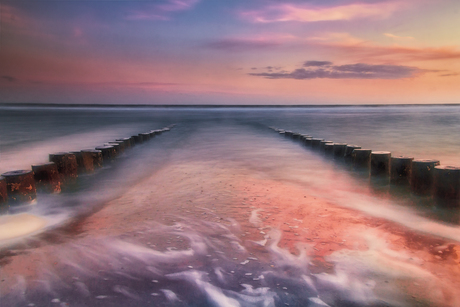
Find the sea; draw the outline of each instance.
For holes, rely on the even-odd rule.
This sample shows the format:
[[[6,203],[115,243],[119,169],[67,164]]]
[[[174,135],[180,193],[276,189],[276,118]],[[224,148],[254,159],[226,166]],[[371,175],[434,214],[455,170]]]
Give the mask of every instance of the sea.
[[[29,170],[32,165],[48,162],[48,154],[94,148],[110,141],[166,127],[170,130],[128,150],[93,173],[80,175],[77,183],[57,194],[38,194],[36,203],[25,212],[0,216],[0,305],[5,306],[454,306],[459,303],[457,290],[445,287],[422,252],[436,247],[436,239],[450,246],[450,256],[432,255],[443,260],[442,267],[459,266],[453,249],[460,241],[460,217],[457,208],[439,207],[431,196],[414,196],[409,190],[371,182],[370,178],[272,129],[285,129],[340,143],[352,144],[377,151],[390,151],[392,155],[439,160],[441,165],[460,166],[460,105],[236,107],[217,106],[137,107],[124,106],[0,105],[0,173],[16,170]],[[408,232],[431,239],[426,246],[415,247],[392,238]],[[426,286],[434,290],[427,295]]]

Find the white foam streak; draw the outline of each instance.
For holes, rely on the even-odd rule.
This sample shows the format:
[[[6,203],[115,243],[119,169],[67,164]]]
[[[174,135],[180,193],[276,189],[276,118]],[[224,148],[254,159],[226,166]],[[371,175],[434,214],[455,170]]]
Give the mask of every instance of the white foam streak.
[[[143,261],[148,264],[152,260],[165,263],[173,263],[181,259],[193,257],[195,254],[194,250],[190,249],[179,251],[170,251],[162,252],[138,245],[122,241],[116,241],[111,244],[113,248],[121,253],[126,254]]]
[[[307,257],[307,252],[311,247],[307,244],[296,244],[299,251],[299,255],[297,256],[293,255],[287,250],[279,247],[278,245],[281,239],[282,233],[277,229],[273,228],[269,233],[269,235],[272,241],[268,247],[268,251],[269,249],[277,259],[277,263],[281,265],[285,265],[297,267],[303,271],[307,271],[309,261],[311,260]]]

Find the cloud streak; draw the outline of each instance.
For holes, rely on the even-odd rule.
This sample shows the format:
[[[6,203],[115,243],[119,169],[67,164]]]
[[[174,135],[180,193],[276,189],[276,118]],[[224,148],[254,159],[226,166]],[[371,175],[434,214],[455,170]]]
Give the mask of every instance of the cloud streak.
[[[360,63],[341,65],[331,65],[334,63],[327,61],[306,61],[302,67],[291,72],[280,72],[250,73],[249,75],[253,76],[264,77],[268,79],[294,79],[298,80],[313,79],[402,79],[415,77],[423,73],[429,71],[415,67],[399,65],[376,65]]]
[[[350,20],[367,18],[380,19],[389,17],[396,11],[405,6],[404,2],[394,1],[383,1],[385,2],[365,3],[354,3],[329,7],[307,5],[296,3],[292,3],[272,4],[258,10],[252,10],[240,12],[242,17],[256,23],[288,22],[292,21],[299,22],[337,21],[342,20],[348,21]]]
[[[171,13],[188,10],[192,9],[200,0],[167,0],[153,5],[149,5],[146,9],[133,11],[124,18],[127,20],[171,20]]]
[[[241,51],[263,49],[271,49],[278,46],[282,45],[282,42],[275,40],[255,39],[233,38],[229,38],[227,39],[222,39],[216,40],[206,44],[205,46],[212,49],[222,50],[229,51]]]

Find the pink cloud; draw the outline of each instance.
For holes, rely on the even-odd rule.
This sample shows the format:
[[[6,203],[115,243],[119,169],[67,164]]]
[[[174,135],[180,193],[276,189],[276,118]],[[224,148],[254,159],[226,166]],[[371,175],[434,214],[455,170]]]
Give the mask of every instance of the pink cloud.
[[[290,21],[305,22],[331,21],[361,19],[362,18],[387,18],[396,11],[408,5],[399,1],[385,1],[387,2],[367,3],[355,3],[329,7],[321,7],[309,5],[286,3],[268,6],[259,10],[246,11],[240,13],[241,16],[253,22],[265,23],[276,22],[286,22]]]
[[[168,0],[165,2],[160,4],[150,5],[148,9],[140,11],[140,10],[133,11],[125,17],[128,20],[170,20],[170,13],[192,9],[200,0]]]

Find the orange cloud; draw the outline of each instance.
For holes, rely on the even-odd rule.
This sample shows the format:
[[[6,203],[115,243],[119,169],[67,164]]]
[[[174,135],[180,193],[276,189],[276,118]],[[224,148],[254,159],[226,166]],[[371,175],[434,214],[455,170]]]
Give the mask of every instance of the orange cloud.
[[[414,37],[406,36],[399,36],[389,33],[384,33],[384,35],[390,38],[397,40],[414,40]]]

